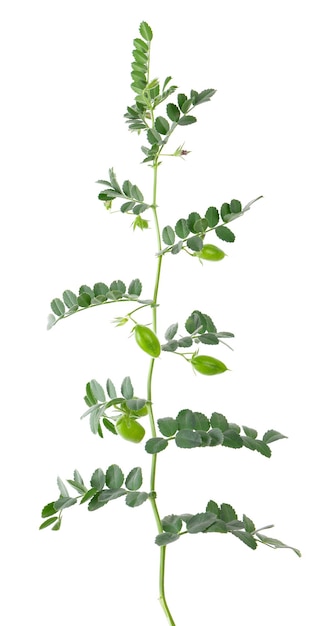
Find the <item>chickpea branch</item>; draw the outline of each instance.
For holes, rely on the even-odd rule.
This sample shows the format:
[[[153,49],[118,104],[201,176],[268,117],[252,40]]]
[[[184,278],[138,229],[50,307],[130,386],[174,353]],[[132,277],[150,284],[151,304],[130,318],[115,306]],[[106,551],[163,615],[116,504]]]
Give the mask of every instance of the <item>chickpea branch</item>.
[[[159,548],[159,565],[158,582],[160,603],[170,626],[176,626],[165,595],[165,565],[167,545],[185,536],[200,533],[217,533],[217,542],[223,539],[218,535],[229,533],[254,551],[260,543],[275,549],[289,548],[300,557],[299,550],[260,532],[273,526],[257,527],[245,513],[239,518],[232,505],[211,500],[196,514],[173,513],[161,517],[158,506],[159,495],[156,491],[157,456],[172,443],[181,450],[181,454],[192,454],[183,451],[198,448],[216,449],[213,454],[218,455],[219,446],[237,450],[243,448],[271,458],[271,444],[287,437],[271,428],[259,437],[257,429],[231,422],[213,405],[211,415],[187,408],[172,412],[173,417],[161,415],[158,399],[153,399],[153,377],[161,359],[169,358],[166,353],[175,353],[196,373],[204,376],[229,375],[227,365],[204,350],[218,350],[221,343],[232,349],[226,341],[234,337],[232,332],[218,330],[211,316],[196,309],[186,319],[184,333],[178,334],[179,322],[171,323],[163,337],[158,337],[157,324],[159,310],[159,291],[163,260],[168,252],[175,256],[183,250],[189,255],[189,263],[215,263],[217,268],[227,254],[214,244],[206,242],[206,236],[214,234],[227,246],[235,241],[235,235],[228,225],[245,214],[262,195],[243,206],[239,200],[233,199],[220,205],[220,209],[210,205],[202,215],[194,211],[161,230],[158,206],[158,171],[165,158],[187,156],[189,152],[182,144],[168,152],[163,151],[176,131],[195,124],[198,120],[192,113],[199,105],[210,102],[216,89],[191,90],[189,95],[178,93],[170,75],[161,84],[159,79],[150,77],[150,59],[153,34],[150,26],[142,21],[134,44],[131,76],[134,99],[124,116],[130,132],[145,136],[146,145],[141,146],[143,162],[149,166],[152,176],[152,196],[150,202],[137,185],[127,180],[120,184],[112,166],[108,178],[96,181],[105,187],[98,197],[107,209],[120,202],[120,213],[131,216],[133,229],[143,231],[142,237],[148,237],[148,220],[142,216],[149,210],[153,219],[157,244],[156,272],[151,299],[141,299],[142,284],[139,278],[133,279],[128,286],[121,280],[95,283],[93,287],[82,285],[77,293],[67,290],[52,300],[48,328],[78,312],[105,304],[133,303],[134,309],[115,318],[116,327],[132,322],[131,335],[137,346],[149,357],[145,397],[136,396],[130,375],[124,376],[119,391],[109,377],[103,387],[95,378],[87,382],[84,398],[87,408],[80,419],[89,418],[91,432],[102,440],[102,445],[114,446],[111,434],[126,440],[126,445],[143,443],[144,462],[150,462],[150,483],[147,491],[142,491],[143,472],[141,467],[133,467],[126,476],[118,464],[111,464],[106,470],[96,468],[87,486],[77,469],[70,480],[57,479],[59,495],[43,508],[41,529],[60,530],[64,510],[78,503],[87,505],[89,511],[94,511],[123,496],[127,505],[133,508],[150,502],[158,533],[153,540]],[[138,313],[146,309],[151,316],[147,323],[138,320]],[[147,427],[151,436],[144,442]],[[79,495],[70,495],[70,487]]]

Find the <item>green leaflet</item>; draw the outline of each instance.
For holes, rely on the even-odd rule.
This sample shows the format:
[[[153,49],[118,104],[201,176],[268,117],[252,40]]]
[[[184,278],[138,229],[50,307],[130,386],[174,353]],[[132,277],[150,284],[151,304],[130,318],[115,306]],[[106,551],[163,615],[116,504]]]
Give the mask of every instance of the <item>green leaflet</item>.
[[[148,493],[144,492],[135,491],[135,492],[128,493],[126,496],[126,504],[131,507],[135,507],[139,506],[145,502],[148,499],[149,495]]]
[[[149,42],[152,40],[153,36],[152,30],[150,26],[144,20],[140,25],[139,31],[142,37],[148,42]]]
[[[177,432],[178,428],[178,423],[176,419],[170,418],[166,417],[168,418],[164,418],[158,419],[158,427],[161,433],[166,437],[171,437]]]
[[[181,531],[182,525],[182,519],[180,516],[176,515],[168,515],[161,520],[162,522],[162,526],[164,531],[170,533],[178,533]]]
[[[208,227],[210,228],[214,228],[218,223],[219,219],[219,215],[218,211],[216,207],[210,206],[207,210],[205,214],[205,219],[206,217]]]
[[[89,384],[90,386],[90,390],[92,394],[96,401],[103,402],[105,401],[105,395],[103,387],[94,379],[92,380],[91,380]]]
[[[133,398],[134,392],[132,384],[129,376],[128,376],[124,378],[124,379],[121,386],[121,392],[122,394],[127,400]]]
[[[202,443],[202,439],[201,435],[197,432],[189,429],[184,429],[177,432],[175,439],[176,445],[181,448],[189,448],[200,447]]]
[[[239,539],[249,547],[255,550],[257,547],[257,542],[253,536],[249,533],[245,531],[241,531],[233,530],[232,533],[235,536]]]
[[[165,244],[166,243],[168,245],[173,245],[175,241],[175,235],[174,231],[171,226],[165,226],[162,232],[162,238]]]
[[[255,530],[255,525],[251,519],[249,518],[244,514],[243,515],[243,519],[245,531],[249,533],[253,533]]]
[[[160,437],[156,437],[148,440],[145,445],[145,450],[150,454],[156,454],[164,450],[168,445],[168,441]]]
[[[164,335],[166,340],[172,340],[177,332],[178,328],[178,323],[175,323],[170,326],[169,326]]]
[[[142,285],[139,279],[133,279],[130,284],[128,288],[128,294],[130,295],[139,297],[141,294],[142,289]]]
[[[216,515],[210,511],[205,513],[200,513],[193,516],[187,521],[187,529],[189,533],[195,533],[202,532],[208,528],[212,524],[216,521]]]
[[[98,468],[94,472],[91,478],[91,486],[97,491],[101,491],[103,488],[105,484],[105,477],[104,473],[102,469]]]
[[[178,107],[174,104],[173,103],[169,103],[166,108],[168,117],[171,121],[176,122],[179,120],[180,116],[180,111]]]
[[[57,476],[57,484],[60,492],[60,496],[63,498],[69,498],[69,493],[64,483],[59,476],[58,478]]]
[[[168,133],[170,126],[170,125],[167,119],[161,116],[160,116],[156,118],[155,123],[155,129],[161,134],[165,135]]]
[[[113,489],[103,489],[98,495],[97,499],[97,503],[105,504],[111,501],[119,498],[127,494],[127,490],[119,488],[115,488]]]
[[[129,473],[127,477],[125,482],[126,488],[132,491],[137,491],[141,486],[143,481],[142,476],[142,471],[140,467],[134,467]]]
[[[121,469],[118,465],[114,464],[113,464],[108,467],[105,477],[105,482],[107,486],[108,487],[112,489],[119,489],[122,485],[124,481],[124,475]]]
[[[182,219],[178,220],[175,226],[175,231],[178,237],[182,238],[180,239],[185,239],[189,234],[190,230],[186,219],[180,218]]]
[[[155,541],[156,545],[161,546],[165,546],[178,540],[180,536],[178,534],[169,532],[165,532],[156,536]]]
[[[268,430],[263,436],[263,442],[267,444],[269,444],[280,439],[288,438],[275,430]]]
[[[54,506],[54,502],[51,502],[43,507],[42,512],[41,511],[42,518],[46,518],[52,516],[56,514],[56,509]]]
[[[60,299],[59,298],[55,298],[51,303],[51,308],[53,312],[55,315],[60,317],[64,315],[66,309],[65,308],[64,302]]]
[[[63,509],[68,508],[72,506],[77,503],[77,499],[76,498],[66,497],[61,497],[53,505],[56,511],[59,511]]]
[[[300,557],[302,556],[300,551],[298,549],[285,544],[279,540],[272,538],[266,536],[262,534],[257,532],[256,535],[259,540],[266,545],[275,549],[281,548],[290,549],[295,552],[296,555]]]
[[[110,379],[107,379],[106,386],[107,392],[109,397],[112,399],[117,397],[117,395],[115,387],[113,383]]]
[[[53,517],[49,518],[46,521],[41,524],[39,528],[40,530],[45,528],[53,524],[59,519],[58,516]]]
[[[193,116],[187,115],[181,116],[177,123],[181,126],[189,125],[195,123],[197,120],[197,118]]]
[[[227,227],[222,225],[218,226],[215,230],[216,235],[222,240],[230,243],[235,241],[235,237],[234,233]]]

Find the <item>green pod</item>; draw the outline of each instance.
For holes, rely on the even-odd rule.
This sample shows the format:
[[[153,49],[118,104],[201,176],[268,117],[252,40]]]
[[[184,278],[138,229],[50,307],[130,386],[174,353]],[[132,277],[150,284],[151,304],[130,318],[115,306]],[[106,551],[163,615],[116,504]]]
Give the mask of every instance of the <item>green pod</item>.
[[[134,419],[127,417],[122,417],[117,420],[116,425],[116,430],[119,435],[126,440],[131,442],[138,443],[142,440],[145,434],[145,430],[139,422]]]
[[[200,251],[199,251],[195,254],[201,259],[211,261],[218,261],[222,260],[225,256],[225,254],[221,249],[216,246],[212,244],[205,244]]]
[[[155,333],[151,329],[146,326],[137,324],[134,329],[135,338],[138,345],[143,350],[152,357],[156,358],[160,355],[161,347],[158,339]]]
[[[216,375],[224,372],[228,369],[224,363],[218,360],[213,357],[206,355],[197,355],[192,357],[191,362],[195,370],[204,375]]]

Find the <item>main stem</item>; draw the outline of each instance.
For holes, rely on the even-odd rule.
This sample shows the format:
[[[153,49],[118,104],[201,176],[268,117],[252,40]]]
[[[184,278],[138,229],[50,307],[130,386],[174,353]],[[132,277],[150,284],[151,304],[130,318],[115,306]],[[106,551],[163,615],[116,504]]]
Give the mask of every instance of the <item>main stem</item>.
[[[168,620],[170,626],[176,626],[169,609],[165,595],[165,564],[166,546],[160,546],[160,553],[159,582],[159,600]],[[153,454],[151,467],[150,486],[151,497],[150,499],[157,527],[159,533],[163,532],[161,520],[156,502],[155,484],[156,474],[157,454]],[[157,214],[157,179],[158,161],[157,158],[153,165],[154,176],[153,185],[153,200],[152,207],[159,252],[162,248],[159,225]],[[150,363],[147,384],[147,395],[149,410],[149,415],[152,437],[156,437],[156,431],[154,415],[152,405],[152,382],[155,359],[153,358]],[[158,257],[153,299],[152,318],[153,331],[157,333],[157,303],[161,269],[162,261],[162,256]]]

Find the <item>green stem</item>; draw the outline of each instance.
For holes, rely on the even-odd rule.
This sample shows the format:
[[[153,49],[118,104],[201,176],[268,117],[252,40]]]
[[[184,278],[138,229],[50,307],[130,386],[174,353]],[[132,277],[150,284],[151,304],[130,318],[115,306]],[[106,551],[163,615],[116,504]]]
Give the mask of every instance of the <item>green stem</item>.
[[[165,595],[165,564],[166,546],[160,546],[159,586],[159,600],[168,620],[170,626],[176,626],[169,609]],[[150,481],[150,491],[154,493],[150,499],[154,516],[159,534],[163,532],[161,520],[156,501],[155,487],[156,477],[157,454],[153,454],[152,457]],[[150,360],[147,383],[147,395],[149,410],[149,415],[152,437],[156,437],[156,431],[152,400],[152,383],[155,359]],[[153,187],[153,200],[152,207],[157,238],[159,251],[162,249],[159,225],[157,213],[157,178],[158,162],[157,158],[153,165],[154,174]],[[157,302],[160,279],[162,260],[162,255],[157,260],[157,266],[153,298],[152,317],[153,331],[157,333]]]
[[[149,304],[145,304],[141,306],[136,308],[137,309],[133,309],[129,314],[126,315],[130,317],[132,315],[139,310],[148,306],[150,306]]]

